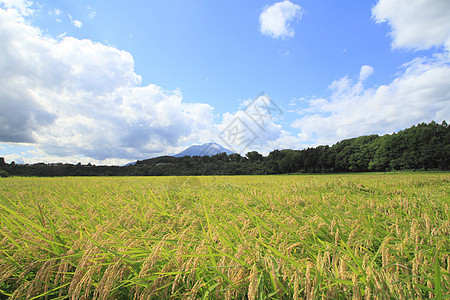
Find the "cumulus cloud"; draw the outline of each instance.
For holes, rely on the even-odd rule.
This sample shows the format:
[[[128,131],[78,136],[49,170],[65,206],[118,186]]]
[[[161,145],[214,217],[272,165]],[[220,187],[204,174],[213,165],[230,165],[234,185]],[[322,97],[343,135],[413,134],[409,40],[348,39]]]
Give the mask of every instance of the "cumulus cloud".
[[[446,0],[432,0],[428,1],[418,0],[379,0],[372,10],[372,15],[376,22],[387,22],[392,29],[390,34],[393,39],[393,48],[400,48],[428,49],[434,46],[439,46],[443,45],[450,51],[450,1]]]
[[[393,132],[410,126],[420,122],[439,121],[446,119],[450,116],[450,87],[448,80],[450,76],[450,57],[447,53],[436,55],[431,58],[417,58],[402,67],[402,73],[389,84],[373,88],[365,89],[361,81],[369,68],[362,66],[360,74],[360,80],[355,83],[347,77],[334,81],[330,86],[332,93],[331,99],[311,99],[306,109],[300,112],[302,116],[293,122],[292,126],[299,129],[302,140],[310,140],[314,144],[330,144],[346,138],[375,133],[381,134]]]
[[[15,154],[11,154],[3,155],[5,162],[9,163],[14,162],[18,164],[25,164],[48,163],[69,163],[76,164],[80,162],[83,164],[87,164],[90,163],[96,165],[114,165],[119,166],[124,165],[132,161],[130,159],[110,158],[99,160],[93,158],[80,155],[62,156],[64,157],[58,156],[50,155],[40,150],[35,150],[33,151],[29,151],[25,153]]]
[[[196,141],[200,134],[210,137],[213,120],[213,109],[209,104],[193,103],[183,103],[181,91],[168,91],[155,85],[141,86],[141,77],[134,72],[134,62],[130,53],[89,40],[82,40],[71,37],[55,39],[45,35],[37,28],[27,23],[26,16],[17,8],[11,7],[7,9],[0,9],[0,45],[2,52],[0,65],[0,142],[8,142],[35,143],[39,154],[52,158],[66,157],[72,160],[80,156],[90,160],[94,159],[98,162],[110,162],[116,158],[129,159],[145,158],[166,153],[179,148],[180,144]]]
[[[292,37],[296,34],[292,27],[292,23],[297,20],[300,20],[302,15],[304,12],[300,6],[289,1],[285,0],[286,1],[278,2],[270,6],[266,6],[261,14],[259,18],[260,26],[260,32],[273,38],[283,38]]]
[[[373,74],[374,70],[374,68],[368,65],[363,65],[361,68],[359,78],[360,81],[362,81],[366,80],[369,76]]]
[[[31,15],[33,11],[31,8],[32,2],[27,0],[0,0],[0,9],[2,5],[5,9],[13,9],[17,11],[21,14],[27,16]]]
[[[313,144],[330,144],[346,138],[375,133],[379,134],[390,133],[423,122],[448,120],[450,116],[450,55],[449,51],[450,47],[450,2],[446,0],[423,1],[419,0],[379,0],[372,10],[372,15],[376,22],[386,22],[391,26],[392,30],[390,34],[393,39],[393,48],[428,49],[434,46],[439,47],[444,46],[443,50],[429,57],[418,57],[401,67],[398,75],[392,82],[372,88],[365,88],[363,82],[375,71],[371,66],[365,65],[361,67],[358,81],[354,81],[346,76],[332,82],[329,87],[332,92],[329,99],[310,99],[304,109],[300,111],[300,118],[293,122],[292,126],[301,130],[300,136],[303,141],[309,141]]]
[[[222,122],[219,126],[219,137],[223,145],[233,151],[243,155],[249,151],[256,150],[264,154],[268,154],[270,150],[290,147],[294,149],[300,147],[300,139],[291,135],[290,133],[282,129],[281,125],[277,123],[283,112],[281,108],[271,99],[266,94],[262,94],[254,99],[250,99],[243,102],[240,110],[234,113],[224,113]]]
[[[4,158],[6,163],[10,163],[13,162],[17,164],[25,164],[24,157],[22,155],[16,154],[11,154],[9,155],[3,155]]]

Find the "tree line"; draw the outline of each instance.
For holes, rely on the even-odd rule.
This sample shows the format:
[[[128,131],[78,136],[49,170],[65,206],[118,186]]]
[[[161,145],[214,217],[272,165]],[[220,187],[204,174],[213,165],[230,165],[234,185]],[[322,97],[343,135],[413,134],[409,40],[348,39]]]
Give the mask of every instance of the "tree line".
[[[43,164],[21,165],[13,163],[7,164],[0,157],[0,176],[14,175],[25,176],[152,176],[175,175],[233,175],[307,173],[367,172],[376,171],[380,172],[406,170],[450,170],[450,126],[444,121],[440,124],[434,122],[428,123],[422,123],[396,133],[383,135],[371,135],[343,140],[331,146],[321,146],[298,150],[285,149],[281,150],[273,150],[266,157],[256,151],[248,152],[245,156],[235,153],[228,155],[224,153],[211,156],[191,156],[179,157],[165,156],[138,161],[134,165],[124,166],[100,166],[75,164]]]

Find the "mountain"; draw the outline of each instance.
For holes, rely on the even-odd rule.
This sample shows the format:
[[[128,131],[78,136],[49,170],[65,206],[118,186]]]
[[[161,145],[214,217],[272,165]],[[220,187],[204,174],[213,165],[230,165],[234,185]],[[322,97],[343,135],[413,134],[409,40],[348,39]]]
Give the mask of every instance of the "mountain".
[[[174,155],[174,157],[195,156],[210,156],[218,154],[225,152],[228,155],[233,153],[234,152],[227,149],[216,143],[206,143],[202,145],[194,145],[189,147],[183,151],[179,153]]]

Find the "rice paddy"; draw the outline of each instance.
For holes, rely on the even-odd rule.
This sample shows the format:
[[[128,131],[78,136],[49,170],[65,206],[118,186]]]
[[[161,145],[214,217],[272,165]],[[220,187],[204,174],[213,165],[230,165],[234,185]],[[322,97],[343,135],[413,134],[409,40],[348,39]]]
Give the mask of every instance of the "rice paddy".
[[[392,173],[385,174],[187,177],[106,177],[28,178],[16,177],[0,179],[0,298],[23,299],[354,299],[417,299],[450,297],[450,173]]]

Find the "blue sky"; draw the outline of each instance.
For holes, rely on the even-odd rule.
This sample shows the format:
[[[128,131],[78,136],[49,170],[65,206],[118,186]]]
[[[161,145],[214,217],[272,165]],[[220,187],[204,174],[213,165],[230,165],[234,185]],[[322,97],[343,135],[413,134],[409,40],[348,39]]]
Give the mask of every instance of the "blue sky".
[[[391,133],[421,122],[448,120],[450,113],[450,3],[446,0],[421,1],[417,0],[341,1],[324,0],[284,1],[172,1],[44,1],[0,0],[0,42],[4,48],[0,62],[0,129],[0,156],[19,162],[93,162],[99,164],[115,164],[178,152],[189,145],[214,141],[243,154],[253,149],[265,154],[274,149],[300,149],[321,144],[331,144],[343,139],[361,135]],[[267,109],[271,105],[276,107],[276,115]]]

